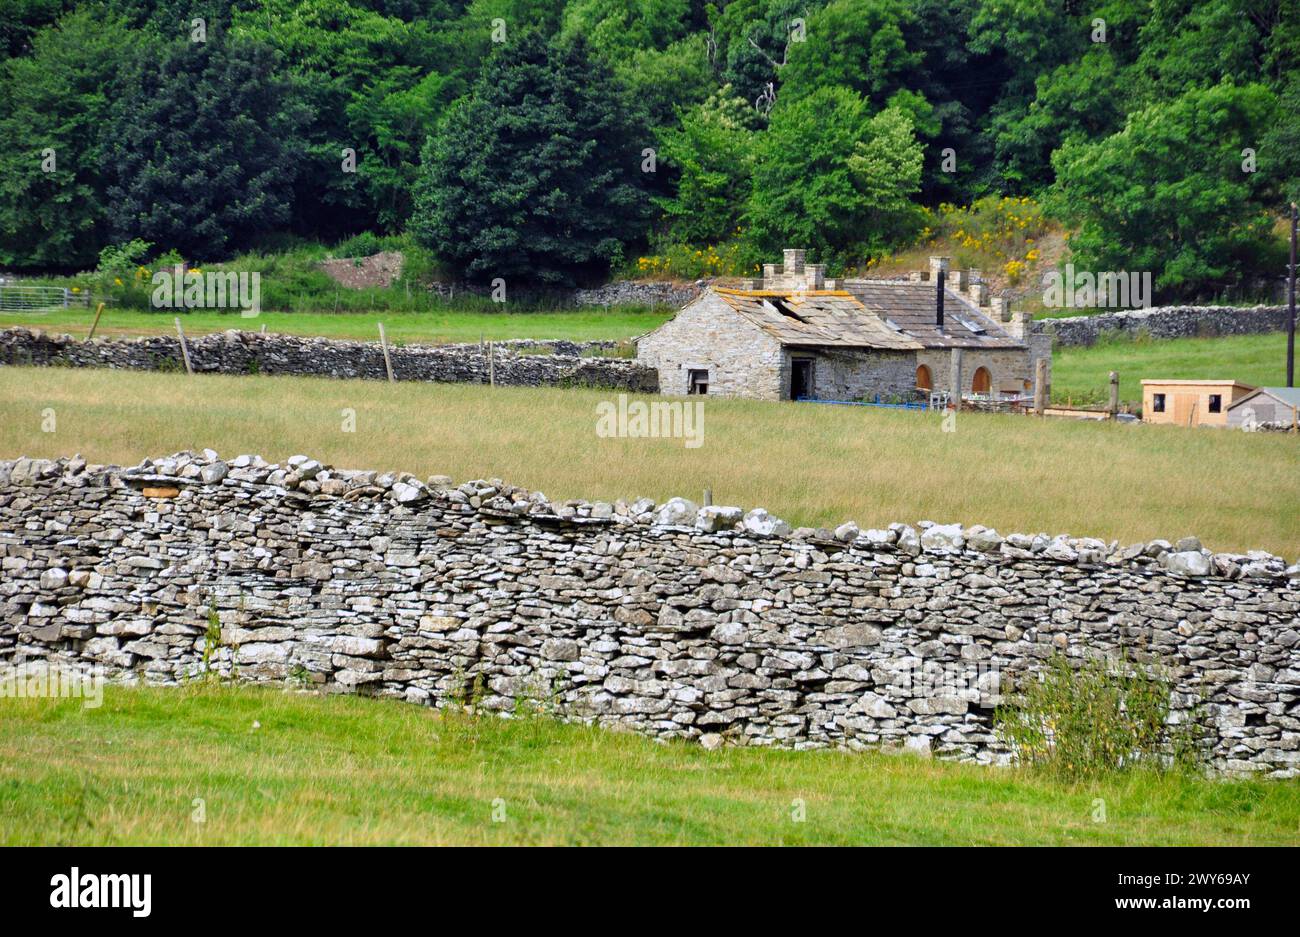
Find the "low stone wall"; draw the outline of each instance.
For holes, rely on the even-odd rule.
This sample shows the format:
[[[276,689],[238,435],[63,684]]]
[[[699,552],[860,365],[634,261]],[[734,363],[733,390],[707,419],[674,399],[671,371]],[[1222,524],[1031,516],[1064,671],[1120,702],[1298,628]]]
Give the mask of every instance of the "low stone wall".
[[[704,280],[691,284],[684,284],[667,281],[624,281],[612,282],[595,289],[575,290],[572,301],[581,306],[602,306],[628,304],[639,304],[669,307],[679,309],[695,299],[705,290],[706,286]]]
[[[983,763],[1007,760],[992,723],[1004,689],[1058,651],[1074,656],[1129,654],[1159,661],[1172,678],[1173,718],[1203,721],[1219,769],[1288,777],[1300,774],[1300,571],[1265,553],[1211,554],[1192,539],[1119,546],[1085,538],[998,534],[986,528],[921,523],[880,529],[794,530],[762,509],[698,508],[686,501],[553,502],[495,479],[453,485],[450,479],[336,470],[300,455],[278,466],[247,455],[226,462],[209,452],[181,454],[127,468],[92,466],[79,459],[0,461],[0,663],[52,662],[102,666],[123,678],[173,683],[199,674],[211,615],[221,624],[213,667],[247,680],[285,680],[436,705],[472,698],[488,711],[551,705],[565,717],[715,745],[900,747]]]
[[[1168,306],[1071,317],[1042,319],[1039,323],[1047,333],[1054,336],[1056,345],[1093,345],[1104,333],[1115,332],[1130,335],[1142,333],[1158,339],[1268,333],[1285,330],[1288,312],[1286,306],[1229,307],[1225,306]]]
[[[557,307],[578,306],[647,305],[678,309],[699,296],[705,288],[704,280],[691,284],[660,281],[617,280],[595,288],[581,289],[555,289],[520,287],[510,292],[512,301]],[[491,285],[471,284],[433,283],[428,289],[437,296],[450,299],[458,295],[492,296],[493,291]]]
[[[658,391],[657,372],[628,359],[570,354],[522,354],[494,346],[491,356],[477,345],[433,346],[406,345],[389,347],[396,380],[479,383],[524,386],[561,386],[584,385],[647,393]],[[235,374],[277,374],[376,379],[386,379],[384,356],[378,343],[332,340],[233,330],[186,340],[195,372]],[[122,368],[138,370],[180,370],[184,368],[179,339],[166,336],[86,341],[19,328],[0,331],[0,364]]]

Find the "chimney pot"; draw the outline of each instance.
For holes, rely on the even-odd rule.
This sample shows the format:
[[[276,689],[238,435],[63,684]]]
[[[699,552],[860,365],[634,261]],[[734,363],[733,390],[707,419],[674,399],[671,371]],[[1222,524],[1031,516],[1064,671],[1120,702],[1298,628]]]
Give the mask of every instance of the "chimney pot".
[[[944,328],[944,310],[946,279],[946,270],[943,266],[935,271],[936,295],[936,324],[939,331],[942,332]]]

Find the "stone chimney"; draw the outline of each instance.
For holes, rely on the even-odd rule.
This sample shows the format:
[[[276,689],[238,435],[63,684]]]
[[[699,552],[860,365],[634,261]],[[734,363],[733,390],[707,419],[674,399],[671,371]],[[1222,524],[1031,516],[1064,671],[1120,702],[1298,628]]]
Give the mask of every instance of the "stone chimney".
[[[1009,322],[1006,329],[1009,335],[1021,341],[1027,342],[1031,336],[1033,320],[1032,314],[1022,310],[1017,310],[1009,313]]]
[[[825,289],[825,264],[805,264],[806,251],[801,249],[784,249],[782,264],[764,264],[762,281],[756,284],[757,288],[768,290],[798,292]]]
[[[941,270],[946,273],[949,268],[949,258],[943,257],[931,256],[929,259],[929,281],[934,282],[937,278],[938,272]]]
[[[991,300],[991,310],[994,321],[1001,323],[1008,321],[1009,305],[1009,301],[1002,297],[993,297]]]

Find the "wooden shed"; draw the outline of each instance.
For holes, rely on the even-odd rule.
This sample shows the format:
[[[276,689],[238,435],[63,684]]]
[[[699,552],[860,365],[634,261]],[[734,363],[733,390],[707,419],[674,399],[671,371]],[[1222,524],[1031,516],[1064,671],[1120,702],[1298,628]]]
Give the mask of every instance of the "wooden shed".
[[[1256,424],[1281,424],[1295,426],[1300,420],[1300,388],[1288,387],[1261,387],[1239,398],[1228,407],[1227,426],[1241,428],[1249,419]]]
[[[1236,401],[1253,391],[1253,387],[1231,380],[1158,380],[1146,379],[1141,381],[1143,388],[1143,400],[1142,417],[1144,422],[1185,426],[1226,426],[1229,408]]]

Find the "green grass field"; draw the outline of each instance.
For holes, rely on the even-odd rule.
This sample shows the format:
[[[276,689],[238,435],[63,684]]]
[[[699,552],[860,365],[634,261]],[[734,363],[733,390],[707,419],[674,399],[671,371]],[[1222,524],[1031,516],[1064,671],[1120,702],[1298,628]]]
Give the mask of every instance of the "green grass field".
[[[688,449],[682,439],[599,438],[596,405],[614,399],[612,392],[581,389],[540,389],[257,376],[211,376],[81,369],[0,367],[0,455],[51,457],[79,452],[92,461],[136,464],[143,456],[210,447],[228,457],[250,451],[278,461],[300,451],[342,467],[450,474],[456,480],[496,476],[558,498],[699,497],[710,486],[716,503],[765,507],[793,523],[832,527],[850,519],[866,527],[924,519],[988,524],[1000,530],[1090,535],[1127,542],[1196,534],[1212,549],[1269,549],[1293,560],[1300,552],[1300,477],[1295,436],[1050,420],[963,412],[953,432],[944,432],[938,415],[867,408],[715,399],[704,402],[703,445]],[[355,411],[355,432],[343,432],[344,409]],[[48,432],[47,410],[55,412],[55,432]]]
[[[1141,404],[1141,379],[1234,379],[1253,386],[1279,386],[1285,384],[1285,333],[1272,334],[1160,340],[1114,340],[1087,347],[1060,348],[1054,353],[1052,382],[1053,398],[1057,400],[1073,399],[1077,403],[1102,403],[1108,398],[1109,371],[1119,371],[1121,399]]]
[[[230,312],[203,311],[184,313],[181,321],[188,334],[196,335],[228,329],[266,330],[291,334],[377,341],[377,323],[382,321],[391,341],[429,344],[517,338],[585,340],[625,340],[653,329],[671,317],[671,311],[629,307],[536,313],[496,313],[469,307],[438,312],[342,313],[266,312],[250,320]],[[1285,383],[1285,335],[1275,334],[1167,340],[1112,340],[1092,347],[1057,348],[1053,362],[1053,400],[1081,404],[1103,404],[1108,397],[1108,372],[1118,369],[1121,379],[1121,399],[1137,404],[1141,401],[1140,379],[1147,378],[1231,378],[1260,387]],[[111,336],[174,334],[173,315],[133,310],[108,310],[96,334]],[[16,325],[85,337],[94,313],[83,310],[61,310],[44,314],[0,313],[0,329]]]
[[[158,689],[106,688],[103,707],[86,709],[79,700],[0,699],[0,844],[1106,844],[1300,844],[1300,782],[1219,782],[1138,774],[1071,786],[1018,771],[924,761],[910,756],[745,749],[706,750],[686,743],[660,744],[632,734],[533,719],[445,714],[397,701],[310,695],[270,688],[190,686]]]
[[[183,312],[179,316],[187,335],[197,335],[229,329],[258,331],[264,323],[268,332],[342,339],[378,340],[377,323],[383,322],[389,341],[430,344],[518,338],[549,339],[561,338],[576,341],[621,340],[649,331],[666,321],[672,313],[640,307],[593,308],[552,312],[483,312],[479,303],[465,308],[447,308],[434,312],[371,312],[367,313],[263,312],[254,318],[242,318],[239,313],[210,310]],[[86,338],[94,316],[94,309],[63,309],[41,313],[0,312],[0,329],[17,326]],[[175,335],[174,313],[123,309],[107,309],[96,331],[97,336]]]

